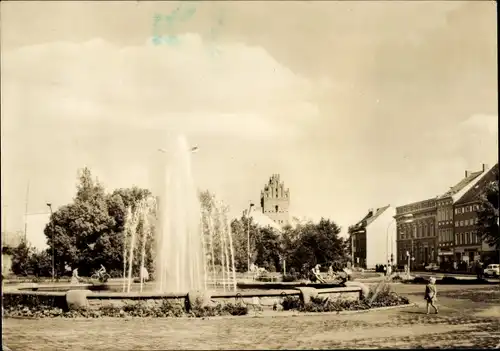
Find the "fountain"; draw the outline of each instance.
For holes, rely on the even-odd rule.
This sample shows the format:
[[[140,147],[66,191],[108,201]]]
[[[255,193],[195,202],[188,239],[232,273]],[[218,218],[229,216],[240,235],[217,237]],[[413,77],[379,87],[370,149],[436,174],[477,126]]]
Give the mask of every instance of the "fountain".
[[[204,288],[204,267],[205,261],[203,257],[202,234],[199,223],[200,219],[200,207],[196,188],[195,188],[191,170],[191,150],[185,138],[181,136],[177,138],[166,151],[166,162],[162,163],[163,173],[163,178],[159,188],[159,195],[157,207],[157,222],[155,230],[156,248],[155,260],[156,264],[155,273],[158,292],[200,290]]]
[[[216,201],[215,196],[205,196],[202,206],[192,178],[190,159],[192,150],[184,137],[177,137],[167,150],[162,150],[161,177],[158,181],[158,197],[141,200],[134,209],[128,209],[124,235],[125,242],[123,254],[124,259],[123,292],[130,292],[131,288],[134,259],[137,255],[141,255],[139,272],[143,272],[146,242],[153,239],[155,246],[155,291],[162,292],[204,290],[221,286],[223,290],[236,290],[236,276],[234,258],[234,252],[228,215],[229,208],[220,201]],[[153,236],[151,226],[151,215],[156,215],[156,223]],[[143,280],[141,275],[140,291],[143,291]]]
[[[216,301],[223,303],[238,301],[248,304],[258,304],[272,308],[285,296],[300,296],[305,301],[315,288],[314,284],[307,285],[299,282],[270,284],[257,282],[250,284],[237,284],[231,228],[228,217],[228,207],[208,193],[198,194],[191,172],[191,149],[184,137],[177,137],[162,155],[160,178],[155,191],[159,197],[143,199],[132,208],[127,209],[124,234],[123,263],[123,282],[118,283],[96,284],[92,283],[66,286],[46,285],[12,287],[3,294],[15,303],[20,298],[35,296],[40,299],[54,300],[67,309],[99,308],[103,303],[120,306],[139,300],[158,305],[166,299],[192,307],[191,300],[200,293],[208,295],[211,302]],[[355,300],[360,299],[360,287],[328,287],[322,284],[316,292],[336,299],[340,296]],[[142,276],[146,255],[153,258],[155,265],[154,282],[146,284],[144,293]],[[140,274],[140,293],[133,289],[132,281],[134,270]],[[237,286],[241,290],[251,290],[236,292]]]

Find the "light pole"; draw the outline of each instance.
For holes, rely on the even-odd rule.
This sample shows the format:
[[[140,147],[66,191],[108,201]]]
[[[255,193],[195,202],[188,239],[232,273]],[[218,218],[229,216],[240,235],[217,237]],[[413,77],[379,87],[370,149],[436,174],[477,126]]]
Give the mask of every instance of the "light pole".
[[[389,231],[390,227],[393,222],[396,222],[396,218],[393,218],[389,223],[387,227],[386,234],[386,254],[388,265],[390,261],[391,267],[393,264],[393,260],[394,262],[393,256],[393,252],[391,249],[391,256],[389,256]],[[413,214],[406,214],[398,218],[405,219],[407,219],[401,222],[403,223],[412,223],[413,221]],[[388,268],[388,274],[390,273]]]
[[[250,203],[249,208],[247,214],[247,269],[249,273],[250,271],[250,214],[251,210],[254,205],[253,203]]]
[[[54,234],[54,230],[52,230],[52,281],[56,280],[55,279],[55,249]],[[45,204],[49,207],[51,218],[53,214],[52,205],[51,203],[50,203]]]

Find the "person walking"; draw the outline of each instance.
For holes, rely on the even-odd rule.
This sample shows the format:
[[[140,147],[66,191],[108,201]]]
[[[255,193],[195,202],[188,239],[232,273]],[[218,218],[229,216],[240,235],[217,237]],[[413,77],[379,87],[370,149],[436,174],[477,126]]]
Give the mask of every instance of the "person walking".
[[[432,306],[434,309],[436,314],[438,314],[438,309],[435,304],[437,300],[437,294],[436,279],[432,276],[429,280],[429,284],[426,285],[424,298],[427,302],[427,314],[430,314],[430,307]]]

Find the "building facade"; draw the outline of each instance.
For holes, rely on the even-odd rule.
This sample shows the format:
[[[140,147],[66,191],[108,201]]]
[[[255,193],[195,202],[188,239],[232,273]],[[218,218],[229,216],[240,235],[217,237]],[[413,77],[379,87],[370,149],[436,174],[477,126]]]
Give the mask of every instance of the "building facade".
[[[377,209],[370,209],[366,215],[357,223],[350,227],[349,231],[351,236],[352,253],[353,263],[355,266],[372,269],[377,265],[387,264],[392,254],[393,257],[396,247],[396,227],[394,221],[395,209],[388,205]]]
[[[435,197],[429,199],[397,207],[395,216],[397,229],[397,266],[403,266],[407,264],[409,256],[411,269],[419,268],[430,262],[435,262],[437,258],[437,235],[436,230],[437,202]]]
[[[466,193],[479,181],[488,169],[488,165],[484,164],[482,166],[482,170],[475,172],[465,171],[465,176],[458,183],[453,186],[446,192],[438,198],[438,244],[439,248],[438,263],[444,268],[451,268],[451,264],[455,259],[454,255],[455,239],[455,227],[454,208],[456,201],[462,197]]]
[[[478,212],[480,204],[479,199],[480,195],[484,189],[489,183],[498,179],[498,163],[494,167],[490,168],[483,164],[483,173],[473,186],[458,199],[454,205],[454,260],[457,262],[463,262],[469,264],[475,261],[480,260],[484,262],[495,262],[498,255],[495,248],[482,241],[477,234]]]
[[[260,200],[262,213],[263,213],[270,218],[276,223],[282,226],[288,225],[290,222],[289,214],[290,196],[289,188],[285,188],[284,183],[280,179],[280,174],[273,174],[261,192],[261,196]]]

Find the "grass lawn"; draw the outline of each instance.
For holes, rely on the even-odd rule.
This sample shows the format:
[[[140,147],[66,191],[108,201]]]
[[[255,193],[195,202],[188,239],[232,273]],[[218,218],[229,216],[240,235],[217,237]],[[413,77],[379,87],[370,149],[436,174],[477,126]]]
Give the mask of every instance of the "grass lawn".
[[[186,349],[252,349],[371,348],[397,347],[402,348],[433,347],[494,347],[500,343],[500,317],[497,305],[500,298],[500,288],[488,286],[443,286],[439,293],[440,315],[424,315],[423,286],[393,284],[397,293],[406,294],[420,306],[406,308],[345,315],[325,314],[298,316],[267,316],[201,319],[77,319],[43,319],[39,320],[5,319],[3,325],[3,341],[12,351],[37,350],[131,350]],[[484,296],[479,302],[477,296]]]

